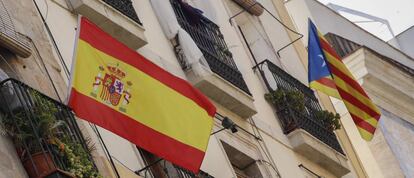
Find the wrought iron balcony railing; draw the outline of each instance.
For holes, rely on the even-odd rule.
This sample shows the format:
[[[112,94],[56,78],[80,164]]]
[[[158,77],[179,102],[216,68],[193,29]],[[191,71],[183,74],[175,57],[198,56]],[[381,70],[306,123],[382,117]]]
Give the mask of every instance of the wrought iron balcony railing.
[[[21,82],[13,79],[8,79],[0,82],[0,113],[1,129],[9,135],[15,146],[23,165],[30,177],[42,177],[55,171],[62,172],[66,172],[63,177],[71,177],[75,175],[65,174],[77,170],[76,166],[88,171],[81,174],[84,176],[91,177],[95,177],[98,173],[90,152],[91,147],[82,135],[74,116],[70,109],[63,104],[54,100]],[[84,162],[86,164],[76,162],[76,160]]]
[[[238,69],[233,59],[232,54],[229,50],[226,44],[218,26],[207,18],[201,15],[197,17],[189,17],[185,12],[179,0],[170,0],[178,21],[182,28],[188,32],[202,52],[211,70],[243,91],[250,95],[249,90],[244,80],[242,75]],[[184,70],[189,68],[183,58],[180,62]],[[195,18],[197,18],[197,23],[193,22]]]
[[[142,24],[138,17],[134,8],[131,0],[101,0],[103,1],[117,10],[137,23],[142,25]]]
[[[214,178],[214,177],[205,172],[200,170],[201,171],[197,174],[192,173],[192,172],[185,169],[181,168],[177,166],[173,166],[174,168],[173,172],[175,172],[176,173],[171,173],[169,174],[173,174],[177,175],[172,177],[183,178]]]
[[[140,172],[135,172],[139,175],[146,177],[149,175],[154,178],[214,178],[213,176],[201,170],[198,174],[197,174],[175,165],[165,160],[161,160],[156,161],[143,170],[140,170]]]
[[[139,170],[135,171],[136,174],[141,176],[155,178],[214,178],[213,176],[201,170],[200,170],[198,174],[196,174],[190,171],[175,165],[170,162],[160,158],[145,150],[140,148],[141,147],[137,147],[138,150],[146,165],[147,166]]]
[[[304,97],[305,112],[299,112],[292,107],[289,103],[289,101],[286,101],[281,104],[276,105],[278,117],[283,128],[282,128],[285,134],[288,134],[296,129],[302,129],[304,130],[340,153],[344,154],[344,153],[334,133],[326,128],[320,119],[318,119],[315,115],[317,111],[321,111],[322,109],[317,100],[312,90],[292,76],[271,62],[267,60],[261,62],[258,67],[269,90],[272,91],[277,89],[281,89],[285,91],[296,91],[302,93]],[[275,81],[269,81],[265,74],[272,74],[268,77],[273,79]],[[267,65],[268,71],[264,71],[263,67]],[[275,87],[269,86],[273,84],[275,85]]]

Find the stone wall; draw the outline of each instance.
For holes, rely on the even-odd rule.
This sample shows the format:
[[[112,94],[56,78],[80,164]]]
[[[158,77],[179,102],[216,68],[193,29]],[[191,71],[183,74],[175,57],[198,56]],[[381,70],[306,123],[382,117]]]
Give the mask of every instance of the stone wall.
[[[31,86],[39,90],[53,98],[59,99],[53,89],[51,82],[48,78],[47,73],[42,63],[42,59],[45,64],[47,70],[52,78],[61,98],[65,97],[67,88],[64,79],[60,73],[62,69],[57,61],[59,61],[54,52],[40,17],[34,5],[33,1],[21,1],[3,0],[6,7],[15,27],[16,31],[21,33],[27,36],[31,42],[32,55],[27,58],[22,58],[6,50],[0,50],[0,53],[6,60],[0,59],[1,67],[11,76],[19,79]]]

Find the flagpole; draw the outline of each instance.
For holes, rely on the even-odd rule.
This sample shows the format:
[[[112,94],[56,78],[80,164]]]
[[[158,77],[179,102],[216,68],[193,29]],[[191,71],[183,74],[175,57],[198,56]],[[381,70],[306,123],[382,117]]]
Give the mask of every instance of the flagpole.
[[[69,73],[69,79],[68,84],[69,82],[67,96],[65,103],[66,104],[68,104],[71,91],[72,79],[73,76],[72,76],[76,60],[76,56],[75,58],[77,52],[76,47],[78,43],[80,30],[81,26],[80,23],[82,16],[83,15],[78,15],[78,23],[76,28],[75,28],[77,32],[76,31],[76,36],[75,47],[73,53],[73,57],[71,67],[71,69]],[[118,178],[120,178],[120,176],[115,164],[109,151],[98,129],[95,124],[93,124],[89,123],[89,124],[94,131],[98,138],[100,143],[104,150],[105,154],[108,158],[110,162],[111,166],[117,177]]]

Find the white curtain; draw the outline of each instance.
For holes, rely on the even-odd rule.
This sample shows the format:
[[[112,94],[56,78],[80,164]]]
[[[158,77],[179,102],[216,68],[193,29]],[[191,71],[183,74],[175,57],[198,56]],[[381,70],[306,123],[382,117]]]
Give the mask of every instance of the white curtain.
[[[178,32],[181,27],[179,25],[172,7],[168,0],[151,0],[151,3],[158,19],[160,23],[164,33],[168,39],[172,39],[176,36]]]
[[[151,3],[164,32],[168,39],[173,39],[177,34],[178,36],[179,43],[183,51],[184,58],[189,66],[193,67],[202,64],[204,69],[210,71],[210,68],[205,60],[201,51],[191,37],[185,30],[181,28],[177,21],[176,16],[172,7],[168,0],[151,0]]]
[[[203,55],[202,53],[195,43],[192,38],[185,30],[180,28],[179,31],[178,35],[179,43],[183,51],[183,53],[189,65],[199,62]]]

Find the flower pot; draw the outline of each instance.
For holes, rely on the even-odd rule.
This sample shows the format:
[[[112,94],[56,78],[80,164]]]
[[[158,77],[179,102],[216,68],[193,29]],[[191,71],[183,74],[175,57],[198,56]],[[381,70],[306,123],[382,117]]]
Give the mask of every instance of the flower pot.
[[[28,158],[22,160],[23,165],[29,177],[30,178],[40,178],[51,173],[52,172],[56,171],[56,168],[53,162],[51,155],[48,153],[39,152],[31,155],[33,162]]]

